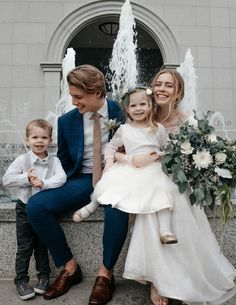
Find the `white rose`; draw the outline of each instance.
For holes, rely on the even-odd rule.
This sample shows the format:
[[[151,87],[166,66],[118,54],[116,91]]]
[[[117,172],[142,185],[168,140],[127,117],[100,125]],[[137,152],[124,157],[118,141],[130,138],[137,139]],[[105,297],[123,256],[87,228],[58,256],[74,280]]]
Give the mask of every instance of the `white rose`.
[[[219,152],[215,154],[215,159],[217,164],[222,164],[226,161],[227,155],[224,153]]]
[[[192,144],[188,141],[186,141],[182,143],[181,146],[181,153],[186,154],[184,155],[188,155],[192,153],[194,149],[191,145]]]
[[[217,138],[215,134],[211,134],[209,135],[208,136],[208,141],[212,143],[217,142]]]

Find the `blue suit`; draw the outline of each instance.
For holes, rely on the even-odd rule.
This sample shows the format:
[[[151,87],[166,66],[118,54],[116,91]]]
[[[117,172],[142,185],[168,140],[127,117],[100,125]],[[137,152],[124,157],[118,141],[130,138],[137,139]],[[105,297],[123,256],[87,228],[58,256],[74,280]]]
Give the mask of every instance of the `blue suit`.
[[[92,182],[92,174],[84,174],[80,173],[83,161],[84,145],[84,138],[83,117],[76,108],[65,114],[58,119],[58,156],[67,175],[68,180],[62,187],[43,191],[36,194],[30,198],[27,204],[27,211],[28,217],[34,229],[48,248],[53,258],[55,265],[58,267],[65,265],[73,256],[67,242],[63,231],[58,220],[58,216],[78,209],[87,204],[90,200],[90,195],[93,191]],[[106,205],[105,211],[104,224],[103,247],[103,263],[108,270],[112,269],[116,262],[126,237],[128,228],[128,214],[112,208]],[[120,107],[113,101],[108,101],[108,115],[110,120],[116,118],[121,121],[123,117]]]

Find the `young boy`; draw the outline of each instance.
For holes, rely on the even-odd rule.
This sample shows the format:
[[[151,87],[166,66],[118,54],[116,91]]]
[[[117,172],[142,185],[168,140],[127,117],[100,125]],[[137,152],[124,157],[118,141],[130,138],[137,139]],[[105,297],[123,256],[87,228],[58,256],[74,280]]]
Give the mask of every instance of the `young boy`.
[[[43,190],[60,187],[66,182],[66,175],[58,158],[50,155],[48,152],[48,147],[52,142],[52,127],[49,122],[41,119],[37,119],[30,122],[26,128],[26,143],[30,149],[26,154],[18,156],[8,168],[2,179],[3,185],[7,187],[19,187],[19,191],[18,200],[16,204],[16,222],[17,244],[17,249],[15,265],[16,275],[14,282],[16,286],[17,293],[20,299],[26,300],[35,296],[35,292],[43,295],[49,285],[49,275],[50,271],[47,248],[40,240],[33,229],[27,218],[26,209],[26,205],[30,197],[36,193]],[[29,280],[28,271],[30,259],[33,252],[34,252],[38,281],[34,289],[29,284]]]

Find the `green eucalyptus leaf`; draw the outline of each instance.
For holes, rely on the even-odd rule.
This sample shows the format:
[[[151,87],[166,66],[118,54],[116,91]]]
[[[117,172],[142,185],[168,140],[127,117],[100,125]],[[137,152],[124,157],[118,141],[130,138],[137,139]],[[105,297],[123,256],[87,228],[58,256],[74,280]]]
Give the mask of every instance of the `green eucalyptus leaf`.
[[[194,194],[195,193],[191,193],[190,197],[190,201],[191,205],[194,205],[196,202],[196,198]]]
[[[184,183],[187,182],[187,178],[183,170],[180,169],[177,174],[177,177],[180,183]]]
[[[194,178],[197,178],[200,174],[199,169],[198,171],[195,167],[191,172],[191,176]]]
[[[197,188],[194,190],[194,194],[196,198],[196,201],[200,202],[203,201],[204,197],[205,197],[204,190],[200,188]]]
[[[162,163],[162,169],[164,173],[168,175],[168,167],[166,166],[167,165]]]
[[[178,183],[178,188],[180,193],[184,193],[186,190],[188,185],[187,181],[186,183]]]

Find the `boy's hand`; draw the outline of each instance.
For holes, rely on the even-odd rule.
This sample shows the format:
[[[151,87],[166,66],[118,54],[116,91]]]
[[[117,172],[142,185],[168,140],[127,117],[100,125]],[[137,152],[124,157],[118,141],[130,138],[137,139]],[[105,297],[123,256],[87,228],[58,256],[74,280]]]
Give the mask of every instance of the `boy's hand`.
[[[42,181],[34,174],[33,173],[34,169],[30,169],[28,172],[28,179],[31,185],[36,188],[40,188],[40,189],[42,188],[44,184],[43,181]]]

